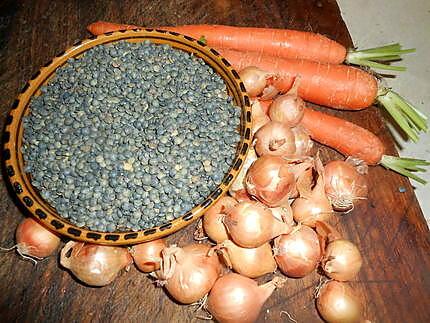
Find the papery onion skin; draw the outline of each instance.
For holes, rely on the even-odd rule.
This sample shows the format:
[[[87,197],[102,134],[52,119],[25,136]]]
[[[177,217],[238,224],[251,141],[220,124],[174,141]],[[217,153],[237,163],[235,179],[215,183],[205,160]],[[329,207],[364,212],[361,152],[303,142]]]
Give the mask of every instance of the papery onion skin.
[[[252,110],[252,116],[251,114],[252,120],[252,133],[253,135],[262,127],[269,122],[270,122],[270,119],[268,115],[266,115],[259,101],[257,100],[255,101],[254,101],[251,108]]]
[[[53,254],[58,248],[60,244],[60,238],[55,234],[43,226],[38,222],[32,218],[26,218],[18,224],[15,234],[16,241],[17,243],[16,248],[21,255],[40,258],[44,258]]]
[[[280,269],[285,275],[296,278],[303,277],[314,271],[317,267],[321,257],[320,247],[318,237],[314,230],[306,226],[302,225],[302,226],[294,228],[290,234],[282,235],[275,239],[274,247],[275,251],[275,259]]]
[[[270,107],[269,112],[270,120],[280,122],[290,127],[294,127],[299,124],[303,116],[305,107],[305,103],[296,93],[292,94],[287,93],[278,97],[274,99]]]
[[[238,245],[245,248],[256,248],[260,246],[281,234],[285,234],[291,232],[291,226],[278,220],[273,216],[271,211],[262,204],[258,202],[242,202],[227,211],[227,215],[224,221],[232,240]]]
[[[225,226],[223,222],[223,218],[224,218],[228,209],[234,206],[238,203],[233,197],[223,196],[209,209],[206,212],[203,217],[203,228],[208,237],[213,241],[219,243],[229,239],[229,237]]]
[[[311,156],[313,151],[314,144],[311,138],[305,128],[299,125],[292,128],[291,129],[294,135],[295,141],[296,150],[294,154],[296,158],[297,157],[300,157]]]
[[[273,256],[272,249],[268,242],[256,248],[244,248],[237,245],[232,240],[227,240],[222,243],[222,247],[225,249],[233,270],[240,274],[250,278],[256,278],[275,271],[277,267],[275,260]]]
[[[321,288],[316,303],[318,311],[324,320],[330,323],[358,323],[362,321],[363,310],[359,299],[352,289],[345,283],[334,281],[330,281]]]
[[[327,276],[338,281],[350,281],[356,277],[362,265],[362,258],[360,252],[355,244],[347,240],[339,239],[331,242],[327,245],[322,263],[322,267]]]
[[[213,287],[209,295],[207,305],[208,310],[219,323],[252,323],[256,321],[265,302],[270,296],[277,286],[273,281],[259,286],[254,280],[235,273],[229,273],[218,280]]]
[[[354,202],[361,199],[366,199],[368,194],[368,190],[366,177],[358,172],[354,166],[344,161],[338,160],[327,163],[324,168],[325,184],[325,191],[332,204],[334,209],[338,211],[347,211],[353,208]]]
[[[289,204],[285,204],[284,206],[273,208],[269,208],[269,209],[272,213],[272,215],[280,221],[286,223],[291,226],[294,226],[295,224],[293,217],[292,210]]]
[[[256,142],[255,147],[256,152],[260,156],[269,155],[273,156],[290,157],[294,156],[296,150],[294,133],[292,131],[288,126],[279,122],[274,121],[270,121],[263,126],[256,132],[254,137]]]
[[[181,250],[175,254],[176,265],[172,277],[164,277],[160,271],[155,272],[170,295],[177,301],[183,304],[190,304],[196,302],[207,294],[221,274],[223,268],[217,254],[208,255],[211,246],[193,243],[182,248],[176,248]],[[164,249],[163,254],[169,249]]]
[[[239,73],[240,77],[245,86],[247,92],[250,97],[255,97],[261,95],[268,84],[268,79],[273,75],[269,73],[262,70],[257,67],[253,66],[249,66],[242,69]]]
[[[61,249],[60,264],[71,271],[79,280],[89,285],[98,287],[110,284],[117,276],[121,270],[131,265],[133,260],[127,249],[119,247],[107,246],[83,243],[81,242],[70,241]]]
[[[232,196],[232,197],[236,198],[235,193],[236,192],[240,190],[245,189],[245,179],[249,168],[252,164],[258,157],[253,147],[250,147],[250,148],[243,164],[242,168],[230,187],[229,192]]]
[[[135,264],[138,269],[143,272],[148,273],[153,272],[159,269],[160,267],[161,253],[164,248],[167,247],[166,243],[164,239],[158,239],[152,241],[146,242],[132,246],[130,252],[133,258]]]
[[[249,169],[245,179],[245,185],[248,192],[250,194],[265,204],[271,207],[276,207],[281,206],[288,202],[290,195],[295,190],[295,177],[289,170],[289,166],[286,160],[281,157],[275,156],[262,156],[253,163]]]

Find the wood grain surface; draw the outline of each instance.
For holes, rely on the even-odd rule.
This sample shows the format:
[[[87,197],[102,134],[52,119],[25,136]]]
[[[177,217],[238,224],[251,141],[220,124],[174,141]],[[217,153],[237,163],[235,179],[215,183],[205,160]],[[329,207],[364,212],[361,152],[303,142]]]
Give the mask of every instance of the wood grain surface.
[[[9,108],[28,78],[52,57],[77,41],[88,36],[85,26],[99,19],[145,26],[208,23],[254,26],[286,27],[323,33],[347,46],[352,46],[351,39],[334,0],[314,0],[245,1],[225,0],[203,1],[199,0],[183,1],[83,1],[12,1],[0,1],[0,105],[2,127]],[[361,295],[366,317],[373,322],[430,322],[430,248],[429,232],[409,181],[380,167],[373,167],[369,173],[370,191],[368,200],[359,204],[350,214],[336,217],[336,227],[360,247],[364,260],[363,267],[356,280],[349,284]],[[169,299],[161,288],[155,288],[151,280],[134,268],[121,274],[111,285],[101,288],[87,287],[78,282],[66,271],[60,268],[57,256],[46,259],[35,266],[12,253],[0,253],[0,321],[5,322],[181,322],[201,321],[196,317],[203,314],[190,306],[181,306]],[[259,319],[262,322],[287,322],[288,318],[280,311],[287,311],[299,322],[320,322],[312,296],[320,276],[315,272],[304,279],[290,279],[285,287],[275,292],[265,305]],[[2,179],[0,187],[0,246],[13,245],[14,229],[23,216]],[[386,145],[388,154],[396,154],[393,140],[382,121],[380,111],[373,107],[362,112],[334,113],[368,128],[379,136]],[[192,241],[193,226],[169,238],[169,242],[184,244]],[[324,147],[322,154],[324,159],[340,157],[334,152]],[[271,277],[267,276],[258,281],[267,281]]]

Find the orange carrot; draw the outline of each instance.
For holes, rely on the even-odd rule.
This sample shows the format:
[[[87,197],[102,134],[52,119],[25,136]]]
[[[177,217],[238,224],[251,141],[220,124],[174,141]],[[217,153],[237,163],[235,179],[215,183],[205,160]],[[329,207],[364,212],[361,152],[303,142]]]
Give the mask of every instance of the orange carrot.
[[[87,26],[87,30],[94,35],[99,35],[104,33],[122,30],[129,30],[138,28],[142,28],[134,25],[119,24],[102,21],[98,21],[96,22],[91,24]]]

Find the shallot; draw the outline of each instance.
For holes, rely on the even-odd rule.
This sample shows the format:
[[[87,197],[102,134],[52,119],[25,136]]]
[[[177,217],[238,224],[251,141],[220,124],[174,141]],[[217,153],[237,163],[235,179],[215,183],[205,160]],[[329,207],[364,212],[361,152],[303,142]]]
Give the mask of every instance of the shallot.
[[[312,152],[314,143],[313,142],[305,128],[304,128],[300,125],[298,125],[290,129],[294,134],[296,150],[294,154],[297,157],[301,157],[310,156]]]
[[[271,281],[262,285],[258,286],[256,281],[235,273],[230,273],[218,279],[209,294],[207,305],[208,310],[219,323],[251,323],[256,321],[266,300],[269,298],[275,289],[282,286],[285,280],[277,276]]]
[[[295,141],[295,136],[290,127],[282,123],[275,121],[270,121],[261,127],[255,134],[255,149],[258,155],[261,156],[268,155],[286,157],[293,157],[296,150]]]
[[[288,234],[291,230],[291,226],[276,219],[270,210],[262,204],[258,202],[241,202],[227,211],[227,215],[224,220],[225,225],[232,240],[241,247],[250,248],[256,248],[276,237],[282,234]]]
[[[207,294],[221,274],[223,268],[220,262],[217,254],[213,254],[209,255],[210,246],[202,244],[198,244],[194,243],[180,248],[174,245],[167,248],[163,249],[161,266],[160,270],[156,272],[160,284],[163,285],[170,295],[177,301],[184,304],[190,304],[196,302]]]
[[[81,242],[70,241],[62,248],[60,256],[60,264],[71,271],[79,280],[91,286],[103,286],[107,285],[113,281],[121,270],[131,265],[133,260],[130,254],[126,248],[89,244]]]
[[[304,277],[316,269],[321,257],[320,247],[317,234],[310,228],[304,225],[294,228],[292,232],[286,235],[282,235],[275,239],[274,246],[275,259],[280,269],[285,275],[293,277]]]
[[[60,244],[60,238],[49,230],[47,229],[32,218],[26,218],[19,223],[15,233],[16,245],[10,248],[0,248],[1,250],[8,251],[15,249],[19,255],[25,259],[33,261],[36,265],[38,259],[40,260],[53,254],[58,248]]]
[[[330,281],[323,285],[318,292],[318,297],[316,303],[318,311],[324,320],[330,323],[358,323],[362,321],[363,311],[360,301],[352,289],[345,283],[334,281]]]
[[[244,84],[248,95],[252,97],[256,97],[261,95],[265,99],[269,99],[275,96],[279,91],[271,84],[275,78],[274,74],[266,72],[257,67],[253,66],[249,66],[242,69],[239,73],[240,77]]]
[[[353,279],[358,273],[362,265],[362,258],[357,246],[348,240],[338,239],[331,242],[327,245],[322,263],[322,267],[325,273],[331,278],[340,281],[348,281]]]
[[[223,196],[204,214],[202,223],[204,231],[209,238],[213,241],[219,243],[229,239],[227,231],[225,226],[223,222],[227,210],[234,206],[238,203],[235,199],[227,196]]]
[[[135,264],[140,271],[147,273],[152,272],[157,270],[160,268],[161,254],[162,250],[167,247],[164,239],[159,239],[147,242],[146,242],[132,246],[130,249],[130,253],[133,258]]]

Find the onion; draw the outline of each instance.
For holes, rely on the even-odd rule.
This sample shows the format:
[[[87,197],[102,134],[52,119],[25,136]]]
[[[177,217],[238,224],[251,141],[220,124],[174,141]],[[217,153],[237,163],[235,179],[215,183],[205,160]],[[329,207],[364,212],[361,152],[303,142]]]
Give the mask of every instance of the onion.
[[[319,295],[316,303],[318,311],[324,320],[330,323],[357,323],[362,321],[362,307],[360,301],[351,288],[346,283],[342,283],[335,281],[330,281],[324,285],[319,291]]]
[[[330,202],[325,193],[324,188],[324,178],[321,163],[318,158],[315,161],[317,170],[319,175],[315,186],[311,191],[304,190],[298,185],[300,196],[292,204],[292,208],[295,221],[315,228],[316,221],[327,221],[330,217],[333,211]]]
[[[231,238],[235,243],[242,247],[249,248],[256,248],[276,237],[282,234],[288,234],[291,230],[291,226],[278,220],[273,216],[271,211],[262,204],[258,202],[241,202],[227,211],[227,215],[224,220],[224,222]]]
[[[335,210],[340,211],[347,211],[352,209],[355,201],[358,200],[367,198],[368,191],[366,178],[358,172],[354,166],[347,162],[339,160],[333,161],[326,164],[324,168],[325,184],[325,190]]]
[[[289,157],[293,156],[296,150],[295,143],[295,139],[294,134],[288,126],[279,122],[271,121],[260,128],[255,134],[255,150],[259,156],[270,155],[274,156]]]
[[[255,151],[253,147],[251,147],[248,152],[241,170],[232,184],[229,190],[229,193],[235,198],[236,198],[235,194],[236,192],[245,188],[244,183],[247,172],[249,168],[252,164],[258,158]]]
[[[252,104],[252,135],[253,135],[263,126],[269,122],[270,122],[270,118],[265,113],[259,101],[255,100]]]
[[[203,228],[208,237],[215,242],[220,243],[228,239],[229,239],[227,231],[223,222],[223,218],[224,218],[227,210],[232,207],[238,203],[235,199],[227,196],[223,196],[203,215]]]
[[[274,89],[270,84],[275,75],[264,71],[257,67],[253,66],[249,66],[242,69],[239,73],[240,77],[244,84],[247,92],[250,97],[255,97],[261,95],[268,86],[268,92],[264,93],[266,98],[269,98],[269,96],[276,95],[278,91],[274,91]]]
[[[280,122],[290,127],[293,127],[299,124],[299,123],[303,117],[305,107],[305,103],[297,94],[297,88],[299,82],[295,81],[293,86],[289,92],[274,99],[270,107],[269,112],[270,120]]]
[[[339,239],[329,243],[325,251],[324,257],[322,261],[322,267],[325,273],[331,278],[340,281],[348,281],[353,279],[358,273],[362,265],[362,257],[356,245],[349,241],[343,239]]]
[[[315,270],[321,258],[320,246],[317,234],[309,227],[303,225],[297,227],[289,234],[281,236],[275,239],[274,243],[275,259],[281,271],[286,275],[292,277],[303,277]]]
[[[147,273],[152,272],[158,270],[160,267],[161,257],[161,253],[163,249],[167,247],[164,239],[159,239],[135,245],[130,248],[130,254],[131,254],[135,264],[140,271]]]
[[[217,280],[208,297],[207,308],[217,321],[221,323],[251,323],[256,321],[264,304],[276,288],[281,287],[284,281],[283,279],[276,277],[271,281],[260,286],[253,280],[235,273],[230,273]]]
[[[131,265],[133,261],[131,256],[126,248],[90,244],[86,244],[81,242],[70,241],[61,249],[60,262],[61,265],[72,272],[79,280],[91,286],[103,286],[107,285],[113,281],[121,270]]]
[[[294,156],[299,157],[310,156],[312,154],[313,146],[313,142],[305,128],[303,128],[303,127],[299,125],[292,128],[291,129],[294,135],[295,141],[296,150]]]
[[[215,248],[220,249],[222,253],[227,266],[242,275],[252,278],[256,278],[269,273],[273,273],[277,267],[275,260],[272,253],[272,248],[268,242],[256,248],[243,248],[237,245],[232,240],[226,240]]]
[[[222,266],[220,262],[217,254],[208,255],[210,248],[208,245],[194,243],[181,248],[174,245],[168,248],[163,249],[162,254],[162,258],[161,269],[156,272],[160,284],[163,285],[170,295],[179,302],[185,304],[190,304],[196,302],[208,293],[220,275],[222,270]]]
[[[245,185],[248,192],[250,194],[265,204],[271,207],[281,206],[288,202],[289,195],[295,188],[295,179],[293,174],[289,170],[288,162],[281,157],[275,156],[262,156],[253,163],[249,169],[245,179]]]
[[[36,264],[36,260],[40,260],[53,254],[58,248],[60,244],[60,238],[35,220],[31,218],[25,218],[18,226],[15,233],[16,244],[10,248],[0,248],[1,250],[8,251],[15,249],[19,255],[25,259],[32,261]]]

